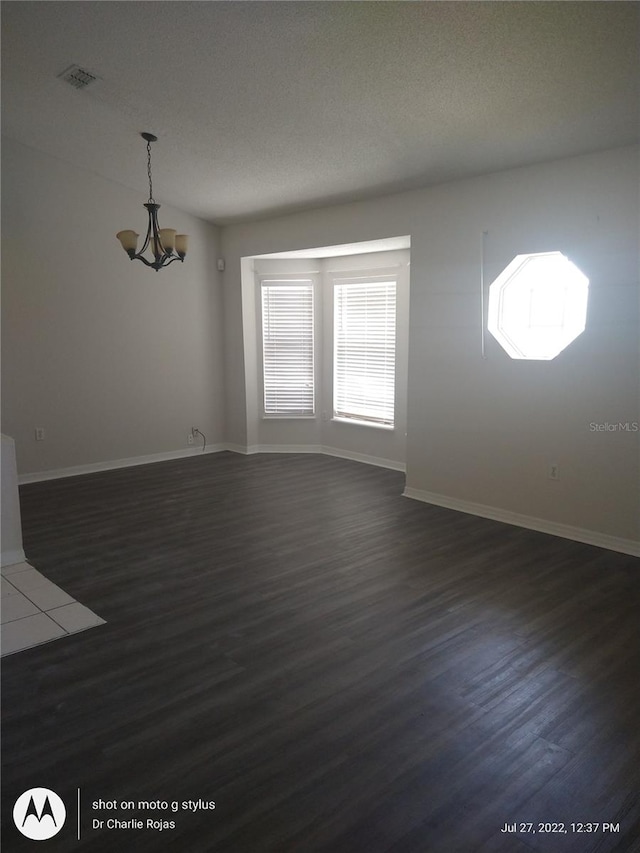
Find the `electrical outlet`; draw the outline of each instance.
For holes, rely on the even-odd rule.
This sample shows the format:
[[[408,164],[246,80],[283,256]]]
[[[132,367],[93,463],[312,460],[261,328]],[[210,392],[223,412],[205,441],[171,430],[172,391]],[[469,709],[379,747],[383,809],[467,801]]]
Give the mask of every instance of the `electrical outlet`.
[[[38,441],[43,441],[45,438],[45,431],[43,427],[36,427],[35,430],[35,440]]]
[[[552,463],[549,465],[548,478],[552,480],[559,480],[559,467],[557,463]]]
[[[189,433],[187,438],[187,442],[189,445],[193,445],[194,443],[194,437],[193,433]]]

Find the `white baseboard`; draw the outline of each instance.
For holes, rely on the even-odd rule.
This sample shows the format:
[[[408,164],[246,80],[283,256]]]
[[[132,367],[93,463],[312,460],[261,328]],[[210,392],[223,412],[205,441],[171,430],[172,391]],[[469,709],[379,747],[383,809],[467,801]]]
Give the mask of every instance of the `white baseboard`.
[[[225,449],[247,455],[259,453],[274,453],[293,454],[298,453],[327,455],[339,458],[346,459],[385,468],[405,472],[405,463],[374,456],[322,445],[256,445],[244,446],[227,444]]]
[[[467,501],[408,487],[404,491],[404,496],[430,504],[509,524],[579,542],[634,556],[640,556],[640,542],[551,521],[473,502]]]
[[[226,443],[223,447],[224,450],[244,455],[248,455],[251,453],[257,451],[249,449],[248,446],[231,443]]]
[[[23,474],[18,476],[18,483],[21,485],[55,479],[69,477],[146,464],[199,455],[203,453],[202,448],[195,447],[180,450],[114,460],[39,472]],[[205,453],[213,453],[228,449],[226,445],[219,444],[206,446]]]
[[[0,566],[5,567],[19,563],[26,562],[26,557],[24,552],[21,548],[17,550],[9,551],[2,551],[0,555]]]
[[[347,451],[332,447],[324,446],[320,449],[323,454],[359,462],[402,472],[406,472],[406,466],[404,462],[383,458],[351,451]]]
[[[264,453],[275,453],[294,454],[303,453],[307,454],[312,453],[321,453],[322,449],[320,445],[311,445],[307,444],[301,445],[261,445],[251,445],[246,449],[247,454]]]

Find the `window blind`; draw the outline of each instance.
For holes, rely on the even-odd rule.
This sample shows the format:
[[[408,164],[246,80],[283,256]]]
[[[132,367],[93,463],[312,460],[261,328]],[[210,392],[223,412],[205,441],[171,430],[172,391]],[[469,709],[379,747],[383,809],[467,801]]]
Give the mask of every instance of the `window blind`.
[[[314,336],[313,285],[311,281],[271,282],[261,283],[264,399],[264,414],[269,415],[312,415],[314,411]]]
[[[385,425],[394,425],[396,315],[396,281],[336,284],[334,288],[334,416]]]

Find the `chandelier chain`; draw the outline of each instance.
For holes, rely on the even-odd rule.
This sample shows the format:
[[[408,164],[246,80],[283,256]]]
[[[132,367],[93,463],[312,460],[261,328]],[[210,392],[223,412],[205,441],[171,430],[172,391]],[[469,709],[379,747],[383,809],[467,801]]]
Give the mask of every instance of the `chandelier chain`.
[[[156,203],[153,197],[152,184],[151,159],[151,142],[147,140],[148,171],[149,187],[149,203]]]

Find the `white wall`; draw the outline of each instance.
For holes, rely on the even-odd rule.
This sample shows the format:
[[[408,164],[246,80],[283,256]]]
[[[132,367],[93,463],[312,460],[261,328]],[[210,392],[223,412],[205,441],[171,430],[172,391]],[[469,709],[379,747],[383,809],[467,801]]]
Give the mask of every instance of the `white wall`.
[[[20,475],[187,449],[188,429],[196,425],[212,444],[223,440],[224,424],[222,297],[220,275],[215,268],[219,232],[215,227],[163,204],[159,215],[161,224],[190,234],[190,250],[184,264],[177,262],[158,273],[127,258],[114,234],[127,226],[145,234],[146,197],[8,140],[2,140],[2,226],[3,248],[2,339],[2,429],[15,438]],[[45,441],[35,442],[34,427],[45,428]]]
[[[227,338],[227,440],[245,446],[248,434],[242,331],[241,257],[383,238],[395,234],[411,234],[411,281],[407,444],[407,486],[415,496],[501,515],[518,514],[514,520],[544,520],[548,528],[595,535],[604,544],[622,547],[639,540],[639,432],[593,432],[590,423],[638,422],[638,225],[638,148],[628,148],[554,162],[373,200],[224,228],[222,238],[227,267],[225,278],[225,322],[238,333]],[[591,278],[587,331],[551,362],[514,361],[488,335],[485,360],[481,359],[479,292],[481,231],[488,230],[485,270],[488,283],[518,253],[560,249]],[[560,480],[551,482],[547,475],[550,462],[560,465]]]

